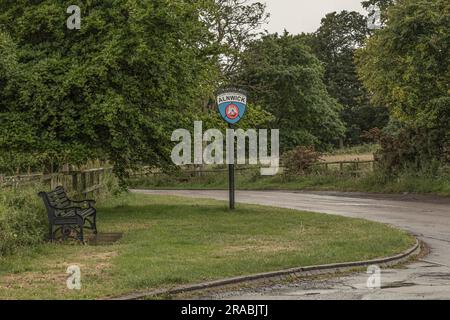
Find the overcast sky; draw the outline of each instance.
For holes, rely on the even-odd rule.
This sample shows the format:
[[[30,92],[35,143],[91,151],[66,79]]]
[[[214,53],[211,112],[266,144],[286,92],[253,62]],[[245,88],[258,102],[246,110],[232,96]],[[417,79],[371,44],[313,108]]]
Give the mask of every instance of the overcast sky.
[[[357,11],[365,14],[366,12],[361,5],[361,0],[260,0],[260,2],[265,2],[267,5],[267,10],[271,15],[269,25],[265,26],[265,29],[272,33],[276,32],[281,33],[285,28],[290,34],[295,34],[303,32],[313,32],[319,27],[321,19],[329,12],[346,10],[349,11]]]

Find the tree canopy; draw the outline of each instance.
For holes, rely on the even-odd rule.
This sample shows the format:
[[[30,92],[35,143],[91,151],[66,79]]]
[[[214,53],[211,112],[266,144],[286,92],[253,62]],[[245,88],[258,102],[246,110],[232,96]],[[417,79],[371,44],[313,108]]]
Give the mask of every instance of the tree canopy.
[[[242,61],[241,72],[236,82],[247,88],[253,100],[274,116],[272,127],[280,129],[281,144],[283,149],[291,149],[298,145],[316,145],[323,148],[337,140],[343,133],[344,127],[339,117],[340,106],[336,100],[329,96],[323,81],[324,70],[320,62],[311,51],[310,47],[306,45],[303,37],[286,34],[280,35],[276,34],[267,35],[252,43],[243,55]]]
[[[428,129],[427,137],[422,143],[420,153],[427,156],[442,157],[450,140],[450,93],[449,89],[450,75],[450,3],[446,0],[427,1],[423,0],[398,0],[395,5],[389,7],[387,14],[388,19],[384,28],[377,31],[367,42],[367,46],[358,51],[357,58],[360,77],[371,94],[372,101],[376,104],[386,105],[389,109],[394,122],[402,126],[410,128],[423,135],[424,129]]]
[[[358,55],[359,74],[364,83],[370,91],[374,102],[387,105],[397,119],[413,124],[434,127],[449,121],[450,101],[448,86],[450,82],[450,31],[448,27],[450,20],[450,2],[443,0],[431,1],[417,0],[401,0],[388,11],[388,25],[369,39],[365,48],[361,49]]]
[[[362,1],[362,6],[367,9],[368,8],[371,6],[376,6],[381,9],[380,10],[384,11],[388,9],[387,8],[395,3],[395,0],[365,0],[367,1]]]
[[[346,143],[355,144],[361,143],[361,133],[376,127],[381,128],[385,126],[388,118],[387,109],[383,106],[375,106],[370,104],[367,92],[357,74],[354,56],[356,49],[363,46],[369,34],[366,17],[357,12],[342,11],[329,13],[322,20],[319,29],[308,38],[315,54],[321,60],[325,67],[325,84],[330,95],[338,100],[343,106],[341,116],[346,125]]]
[[[116,172],[122,177],[128,168],[138,164],[161,165],[170,162],[171,131],[180,127],[191,128],[193,120],[204,120],[206,127],[223,125],[216,113],[208,111],[215,89],[230,82],[241,85],[249,91],[252,107],[241,127],[267,125],[281,129],[281,146],[285,150],[301,145],[312,145],[325,149],[345,135],[349,143],[358,143],[362,131],[385,125],[387,107],[392,117],[390,130],[396,125],[420,130],[427,129],[437,132],[433,145],[442,153],[450,139],[449,64],[449,5],[447,0],[370,0],[362,2],[365,7],[374,4],[382,8],[384,27],[380,30],[368,31],[365,17],[355,12],[330,13],[324,18],[318,31],[311,35],[267,34],[258,38],[260,28],[267,18],[264,4],[247,0],[186,0],[120,1],[110,0],[80,3],[82,20],[81,30],[70,30],[65,26],[71,1],[54,1],[0,0],[0,171],[29,166],[39,168],[54,163],[82,164],[89,159],[107,159],[114,165]]]
[[[177,127],[186,114],[210,88],[211,79],[217,72],[215,62],[210,60],[213,35],[199,17],[205,7],[204,3],[185,0],[117,1],[85,2],[81,4],[82,20],[81,30],[67,30],[66,25],[68,1],[12,1],[0,0],[0,52],[1,86],[0,97],[0,147],[3,163],[12,166],[21,166],[20,159],[11,154],[29,154],[29,158],[72,163],[81,163],[90,158],[104,158],[114,163],[118,173],[123,173],[125,168],[140,161],[155,164],[165,160],[171,129]],[[15,164],[8,161],[15,158]]]
[[[245,49],[257,36],[261,34],[261,27],[267,22],[269,15],[266,11],[266,5],[260,2],[249,0],[215,0],[213,5],[209,6],[209,10],[204,11],[205,22],[214,35],[214,42],[221,47],[219,61],[221,67],[223,79],[226,81],[235,73],[239,66],[240,56]]]

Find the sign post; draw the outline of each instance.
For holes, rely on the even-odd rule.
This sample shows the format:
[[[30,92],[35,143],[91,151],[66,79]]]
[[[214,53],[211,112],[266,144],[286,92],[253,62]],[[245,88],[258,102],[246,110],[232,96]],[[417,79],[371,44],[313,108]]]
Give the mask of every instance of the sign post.
[[[236,209],[235,208],[235,176],[234,163],[228,165],[229,177],[229,208],[232,210]],[[233,129],[233,127],[231,124],[228,128]]]
[[[242,119],[246,112],[247,106],[247,97],[246,93],[242,90],[234,88],[228,88],[219,91],[217,95],[217,103],[218,111],[221,116],[228,124],[230,129],[234,129],[234,125],[238,123]],[[228,158],[229,178],[229,204],[230,210],[235,210],[235,182],[234,163],[234,159],[229,159]],[[232,147],[234,148],[234,143],[232,143]]]

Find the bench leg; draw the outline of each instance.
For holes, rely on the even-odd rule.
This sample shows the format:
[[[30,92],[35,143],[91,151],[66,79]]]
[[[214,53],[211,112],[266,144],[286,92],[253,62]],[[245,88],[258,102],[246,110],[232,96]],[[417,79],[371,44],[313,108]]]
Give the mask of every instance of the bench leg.
[[[53,242],[54,240],[53,226],[52,223],[49,223],[49,238],[50,242]]]
[[[78,237],[80,241],[84,244],[84,240],[83,229],[83,224],[79,224],[79,226],[80,230],[79,235]]]
[[[98,234],[96,223],[96,213],[93,218],[93,226],[94,234]]]
[[[93,231],[94,234],[97,234],[98,233],[96,223],[96,215],[93,215],[93,216],[86,219],[87,223],[89,223],[89,229]]]

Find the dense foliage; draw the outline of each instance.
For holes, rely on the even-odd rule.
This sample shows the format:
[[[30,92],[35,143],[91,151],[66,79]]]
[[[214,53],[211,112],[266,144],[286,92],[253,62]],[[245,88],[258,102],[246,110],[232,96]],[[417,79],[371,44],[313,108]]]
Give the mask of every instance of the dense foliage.
[[[319,60],[315,57],[301,36],[293,36],[286,33],[282,35],[267,35],[252,43],[246,51],[242,59],[241,73],[236,81],[249,91],[251,99],[275,116],[271,126],[280,130],[281,146],[284,150],[293,148],[299,145],[316,145],[320,148],[324,148],[335,142],[343,135],[344,127],[339,116],[340,106],[336,100],[329,96],[323,81],[324,70]]]
[[[43,164],[49,161],[73,163],[82,163],[91,158],[104,158],[114,163],[117,174],[123,173],[124,169],[137,162],[156,164],[165,161],[171,129],[179,126],[182,119],[205,94],[215,69],[209,58],[212,36],[205,24],[200,21],[199,15],[206,7],[203,3],[184,0],[160,0],[140,2],[132,0],[118,1],[85,2],[81,4],[82,22],[81,30],[68,30],[66,25],[68,1],[12,1],[0,0],[0,7],[0,67],[2,71],[0,98],[0,148],[4,165],[19,167],[23,164],[15,154],[27,154],[34,159],[41,158]]]
[[[357,12],[343,11],[339,13],[333,12],[328,14],[322,19],[321,26],[309,39],[314,52],[325,66],[325,84],[330,95],[338,100],[343,107],[341,116],[346,125],[345,143],[354,145],[362,142],[361,135],[374,127],[381,128],[386,125],[388,118],[386,106],[372,105],[367,92],[362,83],[358,78],[354,57],[356,49],[363,46],[369,34],[366,17]]]
[[[392,118],[389,130],[385,133],[393,139],[399,139],[398,143],[387,143],[386,146],[398,146],[385,149],[386,152],[396,154],[400,161],[424,164],[431,160],[448,161],[448,154],[450,139],[450,94],[449,90],[450,76],[450,12],[450,3],[445,0],[399,0],[387,10],[387,18],[386,26],[374,34],[368,41],[366,47],[358,52],[359,75],[372,96],[372,101],[376,104],[386,105],[389,109]],[[399,144],[404,147],[398,149]],[[388,158],[395,157],[391,154]]]
[[[388,129],[391,136],[383,135],[384,140],[426,133],[430,138],[426,144],[414,149],[417,157],[447,160],[449,135],[449,3],[444,0],[367,0],[362,6],[377,5],[383,10],[383,30],[367,31],[366,18],[355,12],[330,13],[322,21],[320,28],[313,35],[267,35],[257,38],[261,26],[268,17],[264,4],[247,0],[158,0],[141,2],[136,0],[89,2],[80,3],[82,20],[81,30],[69,30],[66,26],[68,1],[0,0],[0,172],[13,173],[19,168],[40,170],[66,163],[81,164],[90,159],[103,159],[111,162],[119,176],[123,176],[128,168],[141,164],[160,166],[170,163],[171,131],[177,128],[192,128],[193,120],[204,120],[204,128],[225,127],[214,109],[214,90],[230,82],[248,89],[251,107],[240,127],[268,127],[281,129],[281,148],[288,151],[299,145],[315,146],[319,150],[326,149],[345,137],[348,144],[354,144],[386,124],[388,109],[392,119]],[[354,54],[359,47],[357,60],[358,72],[355,67]]]

